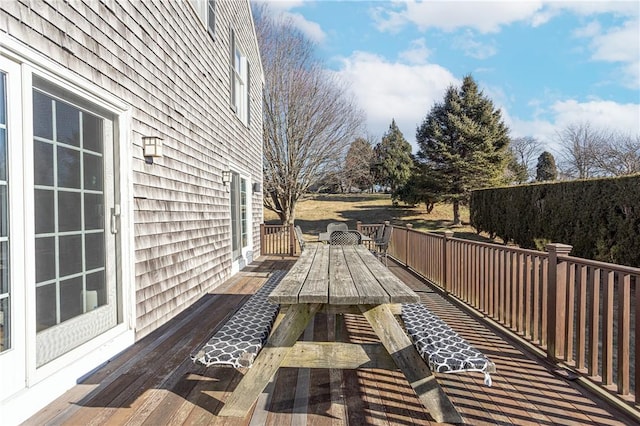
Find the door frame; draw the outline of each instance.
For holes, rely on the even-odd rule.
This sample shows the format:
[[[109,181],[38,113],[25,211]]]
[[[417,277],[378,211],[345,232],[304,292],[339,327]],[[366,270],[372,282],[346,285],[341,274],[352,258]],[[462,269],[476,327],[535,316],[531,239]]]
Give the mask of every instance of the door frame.
[[[114,157],[117,163],[115,178],[115,190],[120,203],[119,232],[116,236],[118,268],[116,272],[121,300],[121,322],[112,329],[39,368],[35,368],[35,287],[28,284],[35,283],[35,272],[26,254],[36,252],[34,237],[34,222],[27,219],[33,215],[33,199],[30,208],[24,204],[11,207],[11,226],[16,228],[16,217],[27,217],[21,224],[20,237],[14,239],[23,241],[23,246],[12,245],[11,250],[19,250],[21,256],[12,255],[13,260],[22,258],[23,282],[27,284],[22,298],[22,307],[13,310],[14,320],[13,325],[21,324],[24,328],[23,363],[24,390],[0,397],[0,410],[7,421],[19,422],[75,384],[82,377],[135,342],[135,264],[133,220],[132,138],[132,108],[118,97],[4,33],[0,33],[0,58],[15,62],[20,68],[20,77],[13,81],[10,90],[19,90],[22,106],[17,113],[23,148],[19,153],[13,152],[10,161],[24,164],[26,160],[33,162],[33,140],[27,140],[33,129],[31,102],[24,102],[32,97],[32,76],[35,75],[111,112],[114,117],[114,133],[118,142]],[[25,202],[33,191],[33,166],[22,167],[20,188]],[[31,407],[31,411],[20,408],[26,406]],[[17,277],[12,271],[12,281]]]

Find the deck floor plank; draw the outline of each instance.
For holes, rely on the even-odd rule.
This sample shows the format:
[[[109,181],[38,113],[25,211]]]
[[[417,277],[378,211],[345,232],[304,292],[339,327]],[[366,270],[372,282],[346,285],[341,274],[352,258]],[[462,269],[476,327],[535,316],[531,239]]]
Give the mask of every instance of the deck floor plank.
[[[167,324],[144,338],[90,375],[86,379],[28,420],[25,425],[223,425],[297,425],[302,418],[305,424],[318,426],[361,425],[428,425],[436,423],[423,407],[401,372],[375,369],[350,370],[281,368],[259,401],[245,418],[217,417],[218,412],[243,375],[243,371],[224,367],[202,367],[192,363],[188,355],[206,341],[224,322],[266,279],[270,270],[291,268],[296,258],[273,257],[260,258]],[[421,301],[464,338],[488,356],[497,366],[493,387],[485,387],[479,373],[435,375],[467,424],[480,425],[508,424],[525,425],[551,424],[614,425],[634,424],[624,414],[574,383],[554,374],[553,367],[520,347],[517,342],[496,331],[481,320],[463,311],[409,272],[390,261],[389,268],[421,296]],[[377,343],[377,337],[365,319],[358,315],[318,314],[309,330],[316,339],[330,338],[352,343]],[[297,393],[299,403],[294,410]]]

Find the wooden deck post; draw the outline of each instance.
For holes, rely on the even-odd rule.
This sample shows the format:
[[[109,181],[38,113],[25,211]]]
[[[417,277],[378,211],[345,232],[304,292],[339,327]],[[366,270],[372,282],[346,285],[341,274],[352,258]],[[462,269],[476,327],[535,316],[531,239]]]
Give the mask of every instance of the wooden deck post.
[[[294,232],[294,226],[293,224],[289,224],[288,229],[290,245],[290,255],[293,256],[296,254],[296,242]]]
[[[407,230],[405,244],[405,262],[404,262],[406,267],[414,266],[416,265],[410,265],[409,260],[410,259],[409,252],[410,254],[409,235],[413,227],[413,225],[411,224],[407,224],[406,226]]]
[[[265,227],[264,223],[261,223],[260,226],[260,253],[261,255],[265,255],[265,249],[264,251],[265,241]]]
[[[450,254],[449,245],[450,245],[448,240],[453,237],[454,233],[453,231],[444,231],[443,249],[442,256],[442,267],[443,279],[442,286],[445,293],[449,294],[449,285],[448,281],[451,275],[452,267],[450,264],[450,260],[449,252]]]
[[[545,246],[549,254],[548,261],[548,284],[547,323],[547,357],[552,361],[557,361],[564,358],[565,341],[566,317],[567,267],[566,262],[559,260],[558,256],[568,255],[573,247],[569,245],[553,243]]]

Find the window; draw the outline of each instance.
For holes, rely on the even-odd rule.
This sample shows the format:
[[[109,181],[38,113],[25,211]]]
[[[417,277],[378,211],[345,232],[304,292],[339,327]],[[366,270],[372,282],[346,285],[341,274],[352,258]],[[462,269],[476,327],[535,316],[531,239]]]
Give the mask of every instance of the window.
[[[236,42],[235,31],[231,30],[231,104],[232,108],[241,121],[248,126],[249,122],[249,65],[246,57]]]
[[[215,34],[214,28],[215,30],[215,1],[213,0],[207,0],[207,29],[209,33],[213,38]]]
[[[212,38],[215,36],[215,0],[190,0],[190,2],[197,14],[200,19],[203,23],[207,29]]]

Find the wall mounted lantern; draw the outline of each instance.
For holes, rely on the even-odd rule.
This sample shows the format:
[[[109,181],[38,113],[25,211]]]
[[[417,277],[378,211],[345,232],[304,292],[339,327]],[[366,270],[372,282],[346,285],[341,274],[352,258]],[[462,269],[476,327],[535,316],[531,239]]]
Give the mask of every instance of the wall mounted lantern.
[[[142,139],[143,150],[143,154],[148,164],[153,164],[153,159],[162,157],[162,138],[155,136],[143,136]]]
[[[231,171],[227,170],[223,170],[222,173],[222,181],[225,186],[229,184],[231,181]]]

